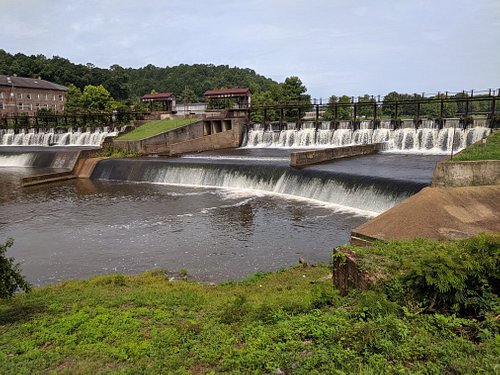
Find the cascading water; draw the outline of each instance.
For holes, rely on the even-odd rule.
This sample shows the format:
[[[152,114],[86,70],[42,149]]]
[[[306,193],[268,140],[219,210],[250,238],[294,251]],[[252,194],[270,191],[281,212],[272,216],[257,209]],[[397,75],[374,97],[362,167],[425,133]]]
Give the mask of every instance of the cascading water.
[[[404,151],[409,152],[447,153],[460,150],[490,134],[490,129],[478,123],[474,126],[464,129],[460,128],[457,119],[447,119],[441,130],[432,120],[424,120],[421,126],[417,129],[413,126],[413,121],[403,121],[401,128],[393,130],[389,121],[382,121],[379,127],[372,129],[370,121],[361,121],[359,128],[353,131],[348,121],[341,121],[337,129],[329,129],[329,123],[323,123],[318,128],[305,126],[300,130],[284,130],[278,131],[268,130],[264,131],[261,126],[249,130],[243,140],[242,147],[252,148],[294,148],[317,147],[335,147],[351,145],[358,145],[372,143],[385,143],[385,151],[398,152]]]
[[[79,151],[66,151],[56,152],[48,151],[28,152],[2,153],[0,149],[0,167],[28,167],[60,169],[72,169],[74,166],[78,157]]]
[[[67,132],[57,132],[53,129],[44,130],[42,129],[21,129],[20,133],[15,133],[13,129],[0,129],[0,146],[51,146],[55,145],[60,146],[100,146],[106,137],[118,135],[118,131],[109,129],[107,126],[102,128],[98,128],[93,131],[89,129],[84,130],[80,128],[74,130],[70,128]]]
[[[227,165],[184,163],[173,163],[166,161],[124,160],[107,160],[99,163],[93,173],[92,179],[143,182],[189,186],[229,188],[243,190],[252,190],[266,193],[286,195],[336,205],[370,214],[380,213],[423,188],[427,184],[418,182],[398,181],[372,177],[367,178],[339,173],[305,170],[296,170],[285,166],[265,165]]]

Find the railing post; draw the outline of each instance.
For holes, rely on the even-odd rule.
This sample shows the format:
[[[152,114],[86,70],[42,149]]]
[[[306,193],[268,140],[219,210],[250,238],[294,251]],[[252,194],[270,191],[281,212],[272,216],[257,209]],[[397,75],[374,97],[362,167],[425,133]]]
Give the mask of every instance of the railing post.
[[[317,103],[315,106],[315,127],[316,131],[318,130],[319,126],[319,106]]]

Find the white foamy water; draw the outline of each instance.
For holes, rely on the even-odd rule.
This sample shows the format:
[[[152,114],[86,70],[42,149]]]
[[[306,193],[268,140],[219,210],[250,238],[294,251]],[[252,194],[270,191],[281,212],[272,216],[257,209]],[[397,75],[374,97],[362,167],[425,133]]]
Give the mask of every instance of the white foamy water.
[[[385,143],[385,151],[429,153],[433,154],[448,153],[452,150],[459,151],[489,135],[491,130],[483,126],[477,126],[465,129],[453,127],[458,125],[449,120],[441,130],[435,126],[432,121],[427,121],[418,129],[404,124],[401,128],[394,130],[389,128],[385,122],[380,128],[372,129],[368,127],[369,121],[361,123],[360,129],[353,130],[348,127],[348,122],[340,124],[337,130],[327,128],[323,125],[318,130],[310,127],[299,130],[286,130],[276,131],[259,129],[259,127],[249,130],[242,143],[242,147],[253,148],[298,148],[335,147],[376,143]]]
[[[45,131],[37,129],[21,129],[19,133],[15,133],[13,129],[0,129],[0,146],[51,146],[55,145],[60,146],[100,146],[106,137],[118,136],[118,131],[104,127],[98,128],[93,131],[89,129],[85,130],[81,129],[70,129],[66,132],[57,132],[53,129],[49,129]]]

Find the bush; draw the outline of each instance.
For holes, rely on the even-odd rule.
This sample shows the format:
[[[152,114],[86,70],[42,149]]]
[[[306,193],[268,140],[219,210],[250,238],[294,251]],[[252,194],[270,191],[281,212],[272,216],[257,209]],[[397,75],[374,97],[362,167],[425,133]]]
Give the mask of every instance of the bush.
[[[370,248],[351,248],[361,259],[360,267],[370,273],[382,275],[377,286],[393,301],[404,301],[408,305],[416,305],[428,311],[452,312],[465,315],[483,316],[489,312],[498,310],[499,304],[498,299],[500,280],[500,236],[480,234],[464,240],[440,242],[424,239],[418,239],[414,241],[393,241],[386,243],[380,243]]]
[[[30,284],[25,279],[21,272],[19,263],[15,263],[14,258],[5,256],[6,252],[13,244],[14,240],[10,238],[6,240],[5,244],[0,244],[0,298],[6,298],[10,297],[19,289],[28,292],[31,288]]]

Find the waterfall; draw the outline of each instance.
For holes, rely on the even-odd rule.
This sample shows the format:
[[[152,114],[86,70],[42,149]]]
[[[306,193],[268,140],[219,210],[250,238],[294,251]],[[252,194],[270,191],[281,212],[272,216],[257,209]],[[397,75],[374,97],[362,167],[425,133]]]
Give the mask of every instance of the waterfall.
[[[112,130],[107,127],[93,129],[84,129],[79,128],[75,130],[71,128],[63,132],[59,132],[54,129],[22,129],[16,134],[13,129],[0,129],[0,146],[51,146],[55,145],[60,146],[100,146],[106,137],[119,135],[116,129]]]
[[[422,182],[394,180],[385,178],[367,177],[331,172],[293,169],[286,166],[263,165],[200,164],[195,162],[179,163],[166,161],[138,160],[106,160],[99,162],[91,178],[100,180],[129,181],[201,187],[224,188],[256,191],[271,194],[285,195],[339,206],[353,210],[371,214],[381,213],[407,197],[417,192],[427,184]]]
[[[59,151],[57,152],[49,151],[2,153],[0,149],[0,167],[28,167],[62,169],[72,169],[77,161],[79,151]]]
[[[430,120],[424,120],[417,130],[413,125],[413,121],[403,121],[401,128],[393,130],[388,121],[382,121],[379,127],[373,129],[369,121],[361,121],[359,129],[353,130],[348,121],[341,121],[335,131],[322,123],[317,130],[313,127],[309,127],[298,130],[264,131],[260,126],[248,131],[243,140],[242,147],[253,148],[296,148],[333,147],[374,143],[385,143],[385,150],[393,152],[410,152],[447,153],[453,150],[458,151],[479,140],[489,135],[490,129],[484,126],[476,126],[463,129],[459,127],[456,119],[446,119],[444,126],[440,129]]]

